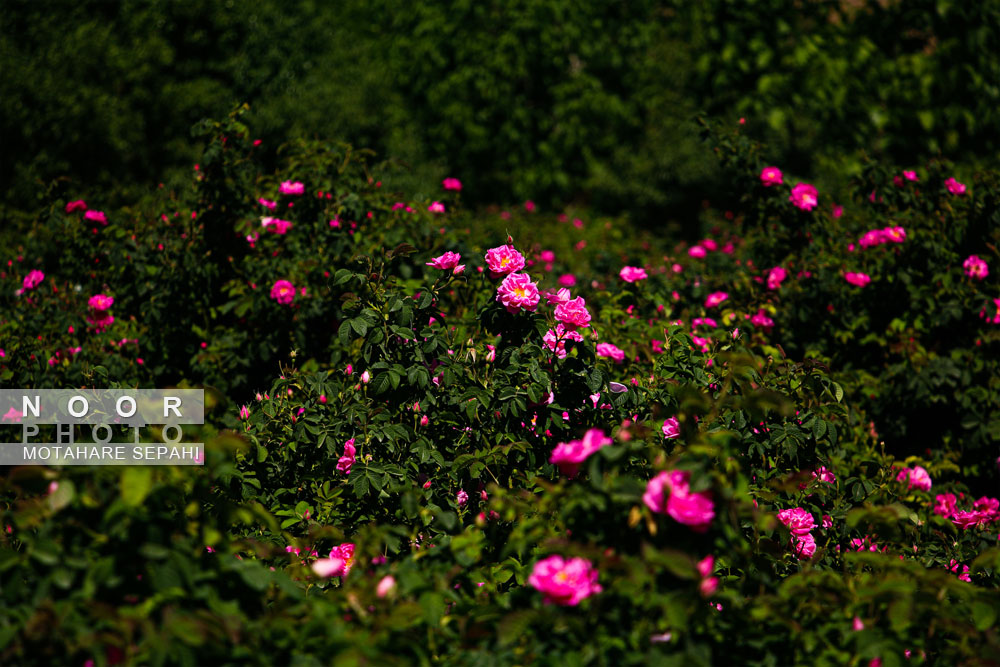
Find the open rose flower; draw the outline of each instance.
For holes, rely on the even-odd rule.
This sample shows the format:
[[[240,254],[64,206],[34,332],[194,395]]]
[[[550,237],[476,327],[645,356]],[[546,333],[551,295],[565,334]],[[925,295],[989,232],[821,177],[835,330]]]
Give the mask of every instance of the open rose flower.
[[[511,273],[506,277],[498,288],[495,300],[503,304],[510,313],[518,313],[521,309],[532,311],[536,309],[540,301],[540,296],[536,283],[532,282],[529,275],[525,273]]]
[[[619,275],[625,281],[631,283],[646,279],[648,277],[644,269],[637,267],[627,266],[622,268]]]
[[[459,179],[448,177],[450,178],[446,178],[442,181],[442,185],[445,190],[457,191],[461,191],[462,185]]]
[[[897,476],[897,480],[903,482],[907,482],[909,490],[915,488],[920,490],[929,491],[932,486],[932,481],[926,469],[920,466],[916,466],[911,469],[908,468],[901,470]]]
[[[720,291],[709,294],[705,301],[705,308],[711,308],[716,306],[727,300],[729,295],[725,292]]]
[[[554,315],[557,320],[565,325],[567,329],[584,328],[589,326],[591,320],[591,316],[586,306],[586,302],[582,296],[569,300],[556,306],[554,310]]]
[[[814,518],[809,512],[802,508],[794,508],[780,511],[777,514],[777,518],[789,529],[792,534],[800,537],[810,532],[814,527]]]
[[[987,277],[989,273],[987,263],[976,255],[970,255],[963,263],[963,267],[967,276],[981,281]]]
[[[548,305],[559,305],[568,302],[571,298],[571,293],[569,289],[565,288],[561,288],[555,292],[549,292],[544,294]]]
[[[966,185],[959,182],[954,177],[950,177],[945,180],[945,185],[948,192],[954,195],[964,195],[966,192]]]
[[[506,245],[490,249],[486,253],[485,260],[492,277],[496,278],[500,276],[510,274],[519,271],[525,267],[525,260],[523,255],[510,245]]]
[[[280,184],[279,190],[282,194],[291,195],[302,195],[304,192],[304,185],[302,182],[292,181],[285,181]]]
[[[439,213],[444,213],[446,209],[445,208],[444,204],[438,201],[434,201],[426,208],[429,212],[438,214]]]
[[[22,285],[24,290],[30,290],[35,288],[43,281],[45,277],[44,273],[38,270],[32,270],[24,277]]]
[[[606,446],[612,444],[612,440],[599,429],[589,429],[582,439],[558,444],[553,451],[550,457],[550,462],[558,466],[563,474],[569,477],[574,477],[577,473],[581,464],[594,453]]]
[[[810,184],[802,183],[793,186],[789,199],[797,208],[806,211],[810,211],[816,207],[818,203],[818,194],[816,188]]]
[[[529,585],[541,592],[545,603],[566,606],[576,606],[583,600],[602,591],[602,587],[598,583],[598,572],[588,560],[581,558],[564,559],[560,556],[553,555],[536,563],[528,580]]]
[[[263,226],[266,230],[279,235],[284,235],[292,228],[292,222],[271,217],[263,217],[261,221]]]
[[[567,330],[562,324],[558,324],[555,330],[549,330],[543,337],[543,346],[553,351],[558,358],[562,359],[566,358],[568,352],[565,347],[567,341],[583,342],[583,336],[578,332],[574,330]],[[490,353],[495,356],[495,350]]]
[[[656,513],[666,513],[678,522],[689,526],[697,532],[705,532],[714,517],[714,504],[708,492],[690,492],[689,485],[690,472],[680,470],[662,471],[648,483],[642,500],[650,510]]]
[[[844,275],[845,280],[852,285],[859,287],[863,287],[869,284],[871,279],[867,274],[858,272],[846,272]]]
[[[766,281],[767,290],[779,290],[782,282],[787,278],[787,272],[783,267],[775,266],[769,272]]]
[[[791,539],[793,551],[801,561],[812,557],[815,554],[817,546],[814,537],[810,532],[803,535],[793,535]]]
[[[97,222],[101,223],[103,225],[107,225],[107,218],[104,212],[100,211],[93,210],[89,210],[84,213],[84,219],[88,221]]]
[[[337,470],[344,473],[345,475],[349,475],[356,458],[355,438],[351,438],[344,443],[344,453],[338,460],[336,467]]]
[[[66,213],[71,213],[80,210],[87,211],[87,203],[83,200],[75,200],[68,203],[65,208]]]
[[[459,269],[459,262],[461,259],[461,254],[450,251],[446,251],[445,253],[437,257],[426,263],[426,265],[439,269],[444,270],[452,269],[454,273],[461,273],[461,270],[465,268],[463,264]]]
[[[596,351],[598,356],[606,358],[610,358],[619,363],[623,361],[625,357],[624,351],[610,343],[598,343],[596,346]]]
[[[762,169],[760,176],[760,180],[765,187],[770,187],[776,185],[781,185],[783,182],[783,175],[780,169],[774,166],[770,166]]]
[[[270,297],[282,305],[288,305],[292,303],[294,299],[296,291],[294,285],[288,280],[281,279],[274,283],[270,292]]]

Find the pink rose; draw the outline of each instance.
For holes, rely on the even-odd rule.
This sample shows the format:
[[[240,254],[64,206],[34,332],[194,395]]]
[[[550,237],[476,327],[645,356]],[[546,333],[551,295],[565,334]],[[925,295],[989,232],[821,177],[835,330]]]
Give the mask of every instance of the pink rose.
[[[935,497],[935,503],[933,509],[934,513],[947,519],[955,514],[957,507],[957,497],[951,493],[939,494]]]
[[[376,596],[381,599],[391,594],[396,589],[396,581],[392,575],[385,575],[379,582],[376,588]]]
[[[437,257],[425,264],[441,270],[456,269],[461,258],[461,254],[450,251],[446,251],[445,253]]]
[[[591,316],[587,308],[583,297],[577,297],[577,298],[561,303],[554,308],[554,317],[565,325],[567,329],[584,328],[589,326],[591,320]]]
[[[919,179],[915,171],[911,171],[903,170],[903,175],[907,180],[918,183]]]
[[[499,246],[486,251],[485,260],[488,268],[494,278],[519,271],[525,267],[525,259],[513,246],[509,245]]]
[[[529,311],[535,311],[540,300],[540,295],[536,284],[532,282],[529,275],[525,273],[511,273],[506,277],[498,288],[496,296],[496,300],[501,303],[507,308],[508,312],[515,313],[519,312],[522,308]]]
[[[666,439],[674,439],[680,437],[680,425],[677,417],[672,417],[665,420],[662,426],[662,431]]]
[[[550,330],[543,336],[543,346],[553,351],[559,359],[565,359],[568,353],[565,347],[567,341],[583,342],[583,336],[578,332],[574,330],[567,330],[562,324],[558,324],[555,330]],[[487,358],[488,361],[492,361],[495,356],[495,350],[491,350]]]
[[[897,481],[908,482],[908,488],[914,488],[926,491],[930,490],[932,485],[932,481],[926,469],[920,466],[915,466],[914,468],[901,470],[897,477]]]
[[[355,439],[351,438],[344,443],[344,453],[338,460],[336,467],[337,470],[344,473],[345,475],[349,475],[352,467],[356,460],[355,453],[356,455]]]
[[[959,182],[953,177],[949,177],[945,182],[946,189],[953,195],[964,195],[966,192],[966,185]]]
[[[262,220],[262,226],[269,231],[283,236],[292,226],[292,222],[271,217],[264,217]]]
[[[637,281],[646,279],[648,276],[643,268],[626,266],[620,270],[620,276],[625,282],[633,283]]]
[[[970,255],[963,263],[963,267],[967,276],[981,281],[987,277],[989,273],[987,263],[976,255]]]
[[[777,266],[771,269],[767,277],[766,282],[767,288],[770,290],[776,290],[780,289],[782,281],[787,277],[787,272],[784,268]]]
[[[572,274],[563,274],[558,280],[559,284],[565,287],[573,287],[576,283],[576,277]]]
[[[866,274],[858,272],[846,272],[844,275],[845,280],[851,284],[860,287],[866,286],[871,281],[870,277]]]
[[[43,281],[45,276],[44,273],[38,270],[32,270],[27,274],[23,280],[23,289],[28,290],[33,289],[39,285]]]
[[[270,210],[275,210],[277,207],[277,203],[273,201],[263,198],[259,198],[258,201],[261,205]]]
[[[546,293],[545,296],[548,305],[559,305],[568,302],[571,298],[570,290],[566,288],[561,288],[555,292]]]
[[[803,535],[793,535],[791,540],[794,553],[802,560],[810,558],[815,554],[817,546],[814,537],[810,532]]]
[[[427,208],[428,211],[432,213],[445,213],[445,205],[438,201],[433,201]]]
[[[727,300],[729,295],[725,292],[720,291],[712,293],[707,297],[705,303],[705,307],[708,308],[714,307],[722,303]]]
[[[809,512],[802,508],[794,508],[780,511],[777,513],[777,517],[790,531],[793,535],[802,536],[809,533],[814,527],[814,518]]]
[[[68,203],[65,208],[66,213],[70,213],[74,212],[78,210],[86,210],[87,206],[84,200],[75,200]]]
[[[270,297],[282,305],[288,305],[292,303],[294,299],[296,290],[292,283],[287,280],[282,279],[276,281],[273,285],[270,292]]]
[[[707,251],[703,246],[699,245],[693,245],[688,251],[689,256],[696,258],[702,258],[707,255]]]
[[[442,181],[442,185],[445,190],[461,191],[462,187],[461,183],[458,179],[449,177],[450,178],[446,178]]]
[[[563,606],[576,606],[583,600],[604,590],[598,583],[598,572],[588,560],[581,558],[573,558],[565,560],[560,556],[553,555],[536,563],[528,580],[529,585],[540,591],[546,604],[555,604]]]
[[[103,225],[107,225],[107,219],[105,213],[101,211],[89,210],[84,213],[84,219],[89,221],[98,222]]]
[[[577,473],[582,462],[600,449],[611,444],[612,440],[599,429],[589,429],[582,439],[558,444],[553,451],[550,457],[550,462],[557,465],[563,474],[569,477],[574,477]]]
[[[689,471],[673,470],[662,472],[650,481],[643,496],[643,500],[647,507],[654,512],[667,514],[680,523],[687,525],[697,532],[705,532],[714,517],[714,504],[708,492],[691,493],[689,489],[689,479],[690,475]]]
[[[783,174],[779,168],[771,166],[763,168],[760,175],[760,180],[765,187],[769,187],[783,184]]]
[[[293,195],[302,195],[304,192],[304,184],[296,181],[285,181],[280,184],[279,189],[282,194]]]
[[[800,183],[793,187],[789,199],[797,208],[806,211],[810,211],[818,205],[818,194],[816,188],[810,184]]]
[[[103,294],[98,294],[91,297],[88,301],[88,305],[95,311],[106,311],[114,304],[114,298]]]
[[[618,362],[622,362],[625,357],[625,352],[613,344],[607,343],[598,343],[596,348],[597,355],[601,357],[610,358]]]

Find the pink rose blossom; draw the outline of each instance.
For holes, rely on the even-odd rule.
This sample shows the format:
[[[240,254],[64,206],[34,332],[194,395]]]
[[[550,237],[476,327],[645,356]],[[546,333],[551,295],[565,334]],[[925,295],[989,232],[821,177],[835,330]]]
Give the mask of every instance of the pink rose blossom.
[[[487,251],[485,257],[486,264],[494,278],[519,271],[525,267],[525,260],[523,255],[510,245],[498,246]]]
[[[554,308],[554,315],[556,320],[563,323],[567,329],[584,328],[589,326],[591,320],[591,316],[586,306],[586,303],[583,297],[578,297],[559,304]]]
[[[442,185],[445,190],[461,191],[462,185],[459,179],[448,177],[450,178],[446,178],[442,181]]]
[[[393,593],[396,587],[396,581],[392,575],[385,575],[379,582],[376,588],[376,594],[378,598],[382,599]]]
[[[780,169],[776,167],[771,166],[763,168],[760,175],[760,180],[765,187],[769,187],[783,184],[783,175]]]
[[[65,208],[66,213],[70,213],[74,212],[78,210],[86,210],[87,206],[84,200],[75,200],[68,203]]]
[[[714,517],[714,505],[709,492],[690,492],[689,487],[690,472],[680,470],[662,471],[650,481],[643,496],[643,500],[647,507],[654,512],[667,514],[680,523],[687,525],[697,532],[705,532]]]
[[[624,351],[610,343],[598,343],[596,346],[597,355],[601,357],[610,358],[619,363],[624,361],[625,355]]]
[[[561,556],[553,555],[536,563],[527,583],[543,594],[545,603],[566,606],[576,606],[583,600],[604,590],[598,583],[598,572],[588,560],[579,557],[564,560]]]
[[[611,444],[612,440],[599,429],[589,429],[582,439],[558,444],[553,451],[550,457],[550,462],[557,465],[563,474],[569,477],[574,477],[577,473],[581,464],[589,457],[600,449]]]
[[[929,491],[932,485],[932,481],[926,469],[920,466],[916,466],[910,470],[909,468],[901,470],[897,477],[897,481],[908,482],[908,488],[911,489],[915,488],[920,490]]]
[[[545,296],[548,305],[557,305],[567,303],[571,298],[571,294],[569,289],[565,288],[560,288],[559,291],[546,293]]]
[[[438,201],[433,201],[427,208],[428,211],[432,213],[445,213],[445,205]]]
[[[951,493],[946,494],[938,494],[935,498],[935,503],[933,509],[933,513],[941,516],[947,520],[955,514],[957,507],[957,497]]]
[[[280,184],[279,190],[282,194],[291,195],[302,195],[304,192],[304,185],[302,182],[292,181],[285,181]]]
[[[523,309],[534,312],[540,302],[540,296],[536,283],[532,282],[529,275],[525,273],[511,273],[506,277],[498,288],[496,296],[496,300],[504,305],[510,313],[516,313]]]
[[[288,305],[292,303],[294,299],[296,290],[293,284],[287,280],[281,279],[274,283],[270,292],[270,297],[282,305]]]
[[[836,482],[836,478],[835,474],[824,466],[821,467],[812,472],[812,477],[822,482],[833,484]]]
[[[292,226],[292,222],[271,217],[264,217],[261,222],[263,227],[270,232],[280,235],[285,235]]]
[[[750,318],[751,323],[755,326],[762,328],[769,331],[774,325],[773,319],[769,317],[764,309],[760,309],[757,313]]]
[[[782,281],[787,277],[787,272],[784,268],[777,266],[772,268],[768,274],[766,281],[767,288],[770,290],[776,290],[780,289]]]
[[[866,286],[871,281],[870,277],[866,274],[858,272],[846,272],[844,275],[845,280],[851,284],[860,287]]]
[[[987,277],[989,273],[987,263],[976,255],[970,255],[963,263],[963,267],[967,276],[981,281]]]
[[[800,537],[809,533],[814,527],[814,518],[809,512],[802,508],[794,508],[780,511],[777,514],[777,518],[789,529],[792,534]]]
[[[426,263],[426,265],[443,270],[456,269],[461,258],[461,254],[450,251],[446,251],[445,253],[437,257]]]
[[[716,306],[727,300],[729,295],[725,292],[720,291],[712,293],[705,299],[705,308],[711,308]]]
[[[338,460],[336,467],[337,470],[344,473],[345,475],[349,475],[352,467],[356,459],[355,439],[351,438],[344,443],[344,453]]]
[[[106,311],[114,304],[114,298],[103,294],[98,294],[93,296],[87,301],[90,308],[96,311]]]
[[[959,182],[953,177],[950,177],[945,180],[945,185],[948,192],[954,195],[964,195],[966,192],[966,185]]]
[[[818,194],[816,188],[810,184],[802,183],[793,186],[789,199],[797,208],[806,211],[811,211],[818,203]]]
[[[688,251],[689,256],[696,258],[702,258],[707,255],[707,251],[703,246],[699,245],[693,245]]]
[[[107,219],[105,213],[101,211],[89,210],[84,213],[84,219],[89,221],[98,222],[104,225],[108,224],[107,223]]]
[[[273,201],[263,198],[259,198],[258,203],[270,210],[275,210],[277,207],[277,203]]]
[[[576,277],[572,274],[564,274],[558,279],[558,283],[563,286],[568,287],[575,286],[576,282]]]
[[[456,502],[459,507],[464,506],[468,501],[468,494],[464,490],[460,490],[456,496]]]
[[[680,425],[677,417],[670,417],[664,421],[661,429],[666,439],[677,439],[680,435]]]
[[[578,332],[574,330],[567,330],[562,324],[558,324],[555,330],[550,330],[543,336],[543,345],[554,352],[558,358],[565,359],[568,353],[565,347],[567,341],[583,342],[583,336]],[[491,350],[490,353],[495,359],[495,350]],[[487,360],[493,361],[488,355]]]
[[[814,537],[810,532],[803,535],[793,535],[791,540],[794,553],[802,560],[810,558],[815,554],[817,546]]]
[[[44,273],[38,270],[31,270],[25,277],[22,284],[24,290],[30,290],[35,288],[43,281],[45,276]]]
[[[648,276],[643,268],[628,266],[621,269],[620,274],[621,279],[627,282],[632,283],[646,279]]]
[[[328,558],[318,559],[311,564],[311,568],[316,575],[325,578],[336,576],[343,576],[345,573],[345,568],[346,564],[344,560],[338,557],[332,555]]]

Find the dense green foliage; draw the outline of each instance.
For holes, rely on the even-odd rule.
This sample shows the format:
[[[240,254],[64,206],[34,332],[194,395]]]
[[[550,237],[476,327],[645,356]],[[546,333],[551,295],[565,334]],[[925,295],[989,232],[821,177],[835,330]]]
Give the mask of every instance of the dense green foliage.
[[[249,102],[269,166],[275,165],[273,148],[291,139],[342,139],[403,161],[410,169],[390,182],[426,196],[445,175],[464,179],[467,202],[477,205],[533,198],[548,207],[582,201],[605,213],[631,212],[639,223],[653,228],[669,221],[697,235],[694,218],[703,200],[717,201],[721,182],[713,160],[695,138],[690,119],[700,110],[731,122],[741,116],[772,145],[773,159],[794,172],[835,184],[858,172],[861,150],[894,164],[913,165],[939,153],[968,165],[996,157],[1000,102],[1000,7],[996,0],[964,3],[933,1],[850,2],[759,0],[753,2],[656,0],[574,3],[558,0],[416,3],[401,11],[395,2],[252,2],[242,0],[44,3],[10,0],[0,20],[0,136],[5,149],[0,171],[2,216],[34,211],[54,197],[127,187],[133,192],[118,203],[135,200],[133,184],[183,181],[196,153],[187,128],[205,116],[220,117],[237,103]]]
[[[703,128],[707,151],[719,155],[734,207],[706,213],[712,236],[693,247],[637,233],[620,219],[524,212],[513,216],[464,212],[456,191],[435,193],[445,211],[431,213],[429,200],[390,191],[367,154],[338,144],[295,143],[272,171],[239,111],[223,122],[199,124],[207,143],[188,182],[138,206],[102,207],[99,192],[87,196],[87,209],[105,211],[106,226],[58,197],[5,254],[0,281],[0,378],[7,387],[209,385],[206,427],[185,434],[209,446],[202,468],[13,468],[0,482],[0,660],[12,664],[205,664],[447,663],[452,664],[716,664],[737,657],[748,664],[905,664],[986,664],[1000,651],[998,510],[965,527],[934,509],[937,494],[953,493],[959,513],[996,487],[1000,364],[997,294],[1000,184],[996,171],[981,171],[958,195],[949,165],[932,161],[904,179],[899,168],[873,162],[855,180],[841,216],[825,191],[810,211],[789,201],[792,182],[763,186],[761,172],[773,159],[738,123]],[[499,280],[483,269],[482,253],[509,240],[544,293],[573,280],[593,319],[562,357],[544,338],[556,325],[551,304],[511,312],[496,301]],[[549,605],[530,578],[549,555],[586,558],[603,588],[568,606]],[[665,471],[687,471],[691,493],[712,502],[709,521],[656,509],[649,483]],[[549,461],[556,445],[579,439],[592,428],[611,437],[571,474]],[[816,551],[797,556],[798,533],[776,514],[797,508],[808,515]],[[321,577],[313,567],[346,542],[355,545],[347,574]],[[88,297],[112,295],[114,323],[89,325]],[[977,253],[991,268],[983,281],[966,275],[962,262]],[[447,250],[462,254],[463,272],[426,265]],[[897,228],[895,240],[858,247],[867,230]],[[934,489],[898,479],[903,466],[928,472]],[[849,271],[871,276],[861,288],[844,279]],[[287,181],[303,182],[303,194],[281,194]],[[623,279],[625,266],[642,267],[647,277]],[[36,285],[22,286],[31,269],[46,274]],[[283,279],[295,286],[293,297],[276,290]],[[602,342],[623,350],[616,362]]]

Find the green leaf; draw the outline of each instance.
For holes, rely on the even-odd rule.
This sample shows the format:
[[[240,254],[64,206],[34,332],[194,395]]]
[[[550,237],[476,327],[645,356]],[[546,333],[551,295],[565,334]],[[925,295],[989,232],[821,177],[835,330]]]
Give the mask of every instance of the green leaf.
[[[137,506],[142,503],[152,488],[152,470],[147,466],[130,466],[125,468],[120,478],[121,490],[121,496],[124,502],[130,506]]]

